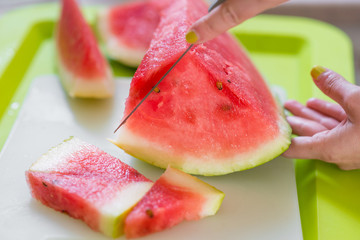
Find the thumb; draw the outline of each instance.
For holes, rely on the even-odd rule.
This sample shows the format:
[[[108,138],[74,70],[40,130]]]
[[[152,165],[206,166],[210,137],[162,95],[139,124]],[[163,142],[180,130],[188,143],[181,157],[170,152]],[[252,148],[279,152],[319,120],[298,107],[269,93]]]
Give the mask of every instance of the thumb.
[[[357,105],[360,101],[360,88],[357,86],[345,80],[342,76],[335,72],[329,69],[320,66],[316,66],[311,69],[311,74],[315,83],[320,90],[335,101],[344,109],[348,116],[350,120],[354,121],[358,119],[360,120],[360,107]]]
[[[269,8],[273,7],[287,0],[269,0],[265,1],[243,0],[227,0],[212,11],[208,14],[201,18],[192,25],[188,31],[186,38],[187,41],[192,44],[197,43],[202,43],[212,39],[231,28],[241,23],[247,19],[252,17]]]
[[[291,144],[288,150],[281,155],[287,158],[308,159],[321,159],[319,148],[320,150],[320,142],[317,138],[305,136],[299,136],[301,137],[296,137],[291,140]]]

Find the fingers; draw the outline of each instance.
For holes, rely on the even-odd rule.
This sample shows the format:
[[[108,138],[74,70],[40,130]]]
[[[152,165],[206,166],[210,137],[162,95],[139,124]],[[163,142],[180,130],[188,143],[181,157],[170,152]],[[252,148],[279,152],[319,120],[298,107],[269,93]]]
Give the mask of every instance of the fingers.
[[[294,100],[290,100],[286,102],[285,101],[284,107],[288,110],[294,115],[302,118],[303,119],[307,119],[312,120],[322,125],[327,129],[331,129],[338,125],[339,121],[331,117],[326,116],[326,115],[312,109],[304,106],[298,102]]]
[[[316,138],[312,137],[304,136],[300,137],[292,138],[290,148],[282,154],[283,156],[288,158],[305,159],[321,159],[321,151],[319,151],[319,143]]]
[[[352,164],[354,163],[349,164],[345,163],[347,164],[342,163],[344,164],[337,164],[338,167],[342,170],[348,170],[346,171],[358,169],[360,168],[360,165],[358,164]]]
[[[317,66],[312,69],[311,74],[317,87],[328,96],[340,104],[348,116],[351,121],[360,121],[360,108],[358,103],[360,102],[360,88],[357,86],[352,84],[347,81],[340,75],[328,69],[324,68],[320,66]]]
[[[340,104],[338,105],[317,99],[311,99],[307,102],[306,107],[295,101],[288,101],[284,106],[296,116],[287,118],[294,132],[302,136],[293,138],[289,149],[282,155],[289,158],[308,159],[318,159],[338,165],[340,169],[347,170],[356,169],[360,168],[360,152],[359,148],[360,118],[360,88],[348,82],[338,74],[328,69],[321,67],[315,67],[310,71],[316,85],[327,95]],[[324,117],[339,122],[335,127],[329,130],[321,129],[321,125],[324,127],[332,127],[324,123]],[[313,122],[316,121],[320,126],[318,126]],[[320,122],[321,118],[323,122]]]
[[[317,133],[323,131],[328,130],[326,127],[314,121],[294,116],[290,116],[286,118],[291,127],[294,135],[295,134],[301,136],[312,136]]]
[[[319,112],[323,114],[333,118],[340,122],[344,120],[347,116],[345,112],[341,106],[337,104],[328,102],[320,99],[312,98],[308,100],[306,104],[307,107]]]
[[[260,1],[248,0],[227,0],[212,11],[194,23],[190,28],[186,37],[186,38],[189,43],[200,43],[205,42],[212,39],[218,35],[237,25],[241,23],[247,19],[252,17],[269,8],[276,6],[281,3],[287,0],[264,0]]]
[[[232,1],[226,1],[211,12],[200,19],[191,26],[188,34],[187,35],[187,41],[190,43],[200,43],[205,42],[212,39],[218,35],[239,24],[249,17],[246,11],[241,12],[239,8],[242,2],[247,2],[245,1],[240,1],[236,2]],[[191,32],[196,34],[195,38],[195,42],[191,42],[191,39],[188,38]],[[232,5],[237,5],[233,7]]]
[[[353,159],[344,161],[340,161],[340,159],[328,159],[324,157],[323,150],[321,150],[321,141],[319,141],[313,137],[297,137],[293,138],[289,149],[281,155],[287,158],[298,159],[318,159],[327,162],[336,164],[340,169],[345,170],[349,170],[360,169],[360,163],[358,159]]]
[[[352,128],[350,123],[345,129],[338,128],[334,133],[334,130],[329,130],[316,134],[311,137],[299,137],[293,138],[289,149],[282,154],[284,157],[298,159],[318,159],[329,163],[333,163],[343,170],[347,170],[360,169],[360,158],[358,144],[358,134],[356,129]]]

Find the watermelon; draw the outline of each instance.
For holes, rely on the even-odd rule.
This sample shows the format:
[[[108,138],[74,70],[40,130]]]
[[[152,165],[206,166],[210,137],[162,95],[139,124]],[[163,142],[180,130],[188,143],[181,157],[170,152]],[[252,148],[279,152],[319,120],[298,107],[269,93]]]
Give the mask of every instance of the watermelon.
[[[99,12],[98,16],[97,27],[99,35],[104,43],[106,49],[109,56],[114,59],[127,65],[137,67],[140,63],[150,45],[153,34],[159,23],[160,19],[160,12],[169,0],[147,0],[145,1],[141,1],[129,2],[105,9]]]
[[[145,194],[151,187],[153,183],[137,171],[131,167],[96,147],[73,137],[65,141],[45,154],[36,161],[25,174],[33,197],[45,205],[56,210],[67,214],[74,218],[83,220],[89,226],[94,230],[101,232],[110,237],[117,237],[123,233],[123,225],[125,217],[129,211]]]
[[[218,210],[224,197],[222,192],[200,180],[190,175],[173,168],[169,166],[165,172],[154,184],[150,190],[134,208],[125,219],[125,234],[127,238],[134,238],[143,236],[169,228],[179,223],[184,220],[197,220],[201,218],[215,214]]]
[[[61,81],[66,91],[71,97],[94,98],[106,98],[113,96],[114,86],[114,82],[111,70],[106,60],[102,55],[99,49],[95,38],[89,26],[85,20],[75,0],[63,0],[61,14],[55,31],[55,35],[57,58],[59,72]]]
[[[119,130],[118,134],[113,142],[128,153],[153,165],[165,168],[169,165],[189,173],[203,175],[221,175],[254,167],[273,159],[287,149],[290,143],[291,130],[285,119],[282,108],[273,96],[266,83],[239,43],[230,34],[226,33],[208,42],[194,46],[158,86],[158,91],[154,91]],[[128,115],[179,57],[189,45],[185,39],[186,32],[193,22],[207,13],[207,6],[203,1],[193,0],[179,0],[173,2],[161,12],[161,19],[149,49],[131,81],[129,95],[125,104],[124,117]]]

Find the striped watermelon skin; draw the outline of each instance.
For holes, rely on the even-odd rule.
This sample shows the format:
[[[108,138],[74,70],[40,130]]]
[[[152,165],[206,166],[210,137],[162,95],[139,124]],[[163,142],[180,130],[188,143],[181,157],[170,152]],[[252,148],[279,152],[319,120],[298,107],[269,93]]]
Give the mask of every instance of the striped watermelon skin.
[[[130,166],[92,145],[75,138],[71,138],[51,150],[38,159],[25,174],[33,197],[38,200],[43,204],[53,209],[67,214],[72,217],[83,221],[94,230],[101,232],[110,237],[119,237],[123,232],[123,228],[124,218],[133,206],[142,198],[152,185],[152,181],[147,178]]]
[[[287,149],[290,143],[291,130],[283,114],[283,110],[272,95],[266,83],[240,44],[230,35],[225,33],[206,43],[194,46],[158,86],[159,91],[152,93],[120,129],[114,143],[131,155],[165,169],[169,164],[188,173],[204,175],[221,175],[254,167],[271,160]],[[186,32],[194,21],[207,13],[207,6],[203,1],[189,0],[179,0],[172,3],[161,12],[161,18],[148,51],[133,77],[123,116],[128,115],[179,57],[189,45],[185,39]]]

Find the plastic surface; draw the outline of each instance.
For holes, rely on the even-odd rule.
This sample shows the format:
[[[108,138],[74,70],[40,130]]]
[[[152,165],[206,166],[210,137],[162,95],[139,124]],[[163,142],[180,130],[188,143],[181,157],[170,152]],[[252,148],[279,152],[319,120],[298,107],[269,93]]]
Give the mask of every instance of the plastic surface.
[[[304,102],[310,97],[316,97],[325,98],[312,82],[309,73],[311,67],[316,64],[326,66],[340,73],[350,81],[354,81],[353,70],[352,48],[349,39],[339,30],[331,26],[317,21],[301,18],[269,16],[259,16],[250,20],[232,31],[240,39],[248,50],[255,63],[270,83],[280,85],[287,90],[288,97]],[[0,21],[0,149],[8,138],[25,96],[33,79],[37,76],[52,73],[56,73],[52,37],[53,28],[58,15],[58,7],[54,4],[45,4],[16,11],[3,16]],[[312,160],[296,160],[296,178],[304,240],[360,239],[360,171],[341,171],[336,166]],[[134,71],[119,64],[111,62],[116,76],[131,76]],[[96,8],[86,8],[85,12],[88,20],[94,22]],[[19,151],[23,151],[23,144],[33,144],[37,146],[36,142],[19,142]],[[11,179],[1,178],[1,182],[5,181],[12,185]],[[0,208],[1,214],[12,209]],[[1,225],[0,236],[7,225]],[[254,228],[264,228],[263,224],[254,226]],[[88,123],[87,127],[92,128],[94,123]],[[22,159],[10,159],[15,162]],[[20,189],[10,189],[16,192]],[[8,144],[13,143],[9,140]],[[0,156],[4,155],[3,151]]]
[[[106,140],[107,137],[115,137],[112,133],[119,121],[124,109],[124,103],[129,91],[130,80],[117,80],[115,98],[101,101],[94,100],[72,99],[66,96],[57,77],[50,75],[35,79],[31,85],[14,127],[0,156],[0,161],[3,165],[0,169],[0,192],[6,193],[0,200],[0,239],[13,240],[30,240],[37,239],[50,240],[59,239],[64,240],[109,239],[93,231],[80,221],[44,206],[30,197],[29,189],[26,184],[24,173],[35,160],[50,148],[72,135],[95,145],[114,156],[129,164],[150,179],[155,180],[159,178],[163,170],[138,160],[126,154],[117,147]],[[225,193],[225,197],[217,214],[194,222],[184,222],[169,230],[142,238],[155,240],[168,239],[180,240],[187,239],[191,240],[204,239],[233,239],[240,235],[242,239],[253,240],[263,239],[274,240],[302,240],[300,219],[293,162],[282,158],[278,158],[268,163],[247,171],[216,177],[198,177],[202,180],[217,188]]]

